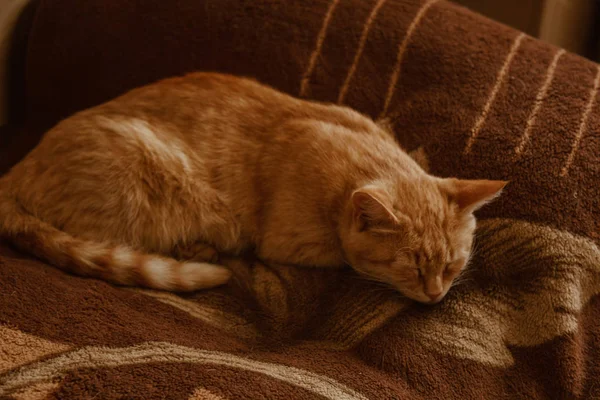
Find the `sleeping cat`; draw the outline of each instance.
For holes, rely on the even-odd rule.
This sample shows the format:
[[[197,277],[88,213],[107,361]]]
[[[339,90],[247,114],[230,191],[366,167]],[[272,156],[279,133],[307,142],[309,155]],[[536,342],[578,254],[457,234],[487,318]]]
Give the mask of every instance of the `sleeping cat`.
[[[18,247],[67,271],[116,283],[176,291],[191,291],[227,283],[232,273],[215,262],[217,252],[234,254],[250,250],[266,261],[324,268],[349,264],[360,273],[390,285],[406,296],[426,304],[440,301],[469,260],[475,226],[474,211],[499,194],[505,181],[443,179],[429,175],[395,143],[393,135],[368,118],[348,108],[297,99],[249,79],[213,73],[193,73],[136,89],[104,104],[78,113],[53,127],[35,148],[0,181],[0,234]]]

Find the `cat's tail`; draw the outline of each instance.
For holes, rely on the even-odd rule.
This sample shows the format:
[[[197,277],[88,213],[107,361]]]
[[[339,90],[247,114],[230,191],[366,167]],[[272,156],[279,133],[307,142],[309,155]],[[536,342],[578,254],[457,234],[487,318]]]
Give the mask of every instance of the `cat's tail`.
[[[208,263],[194,262],[180,262],[172,258],[142,253],[124,246],[117,246],[78,239],[46,223],[25,211],[15,200],[2,193],[0,188],[0,236],[11,242],[14,246],[35,256],[63,270],[77,275],[98,278],[120,285],[137,286],[170,291],[190,291],[217,286],[225,283],[231,278],[231,272],[225,267]]]

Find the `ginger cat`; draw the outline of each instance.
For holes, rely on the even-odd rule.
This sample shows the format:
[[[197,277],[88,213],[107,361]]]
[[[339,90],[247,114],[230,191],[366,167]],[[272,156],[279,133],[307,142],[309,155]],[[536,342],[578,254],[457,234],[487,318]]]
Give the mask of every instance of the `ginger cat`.
[[[18,247],[64,270],[121,284],[176,291],[191,291],[227,283],[231,272],[216,263],[216,252],[233,253],[250,250],[266,261],[317,267],[338,267],[348,263],[358,272],[390,285],[418,302],[435,303],[441,300],[469,260],[475,226],[474,211],[499,194],[506,181],[443,179],[429,175],[397,145],[391,134],[368,118],[348,108],[297,99],[249,79],[213,73],[194,73],[138,88],[104,104],[73,115],[49,130],[36,148],[0,180],[0,234]]]

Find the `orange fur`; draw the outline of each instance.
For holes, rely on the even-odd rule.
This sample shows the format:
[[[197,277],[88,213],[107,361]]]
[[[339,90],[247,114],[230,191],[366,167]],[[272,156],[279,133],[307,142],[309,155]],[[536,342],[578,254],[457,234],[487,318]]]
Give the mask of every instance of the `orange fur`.
[[[429,175],[395,143],[393,136],[369,119],[348,108],[296,99],[248,79],[213,73],[195,73],[142,87],[104,104],[73,115],[50,130],[35,149],[0,180],[0,234],[18,246],[67,271],[100,278],[120,284],[139,285],[170,290],[193,290],[225,283],[231,275],[226,268],[215,264],[214,251],[236,253],[252,248],[265,261],[320,267],[337,267],[349,262],[357,271],[392,285],[406,295],[421,302],[439,302],[468,260],[475,226],[472,212],[501,191],[504,182],[443,179]],[[196,258],[180,249],[199,247]],[[210,262],[190,262],[185,259],[203,259]]]

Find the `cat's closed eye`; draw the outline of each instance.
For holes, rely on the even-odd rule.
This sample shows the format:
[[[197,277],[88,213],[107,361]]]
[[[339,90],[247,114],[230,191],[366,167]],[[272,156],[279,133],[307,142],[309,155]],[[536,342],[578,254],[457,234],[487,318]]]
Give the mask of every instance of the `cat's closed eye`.
[[[463,263],[462,259],[457,261],[451,262],[446,264],[444,270],[443,274],[445,278],[452,278],[460,273]]]
[[[445,277],[451,276],[453,273],[453,272],[450,268],[451,264],[447,263],[444,268],[444,269],[443,273]]]

